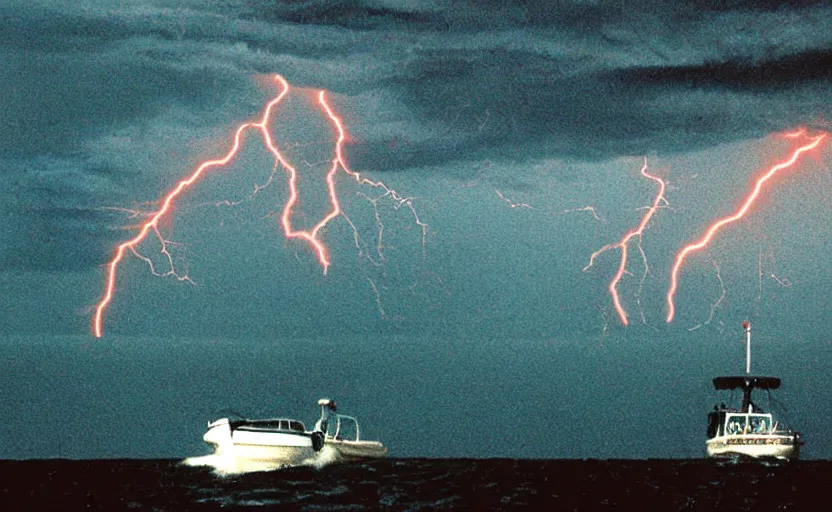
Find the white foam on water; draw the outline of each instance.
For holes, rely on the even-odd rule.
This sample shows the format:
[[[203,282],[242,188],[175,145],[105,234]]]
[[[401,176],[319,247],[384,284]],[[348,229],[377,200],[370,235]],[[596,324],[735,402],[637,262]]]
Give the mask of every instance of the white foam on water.
[[[254,472],[273,471],[294,466],[287,463],[263,461],[252,461],[244,459],[239,459],[229,454],[215,454],[202,456],[190,457],[183,460],[182,464],[194,467],[202,467],[207,466],[213,468],[213,472],[219,476],[230,476]],[[339,457],[337,451],[331,447],[325,445],[322,450],[314,456],[306,459],[296,466],[307,466],[319,469],[339,461]]]
[[[325,445],[316,455],[307,459],[302,462],[302,465],[307,466],[311,466],[320,469],[331,464],[338,462],[340,459],[337,450],[336,450],[330,446]]]

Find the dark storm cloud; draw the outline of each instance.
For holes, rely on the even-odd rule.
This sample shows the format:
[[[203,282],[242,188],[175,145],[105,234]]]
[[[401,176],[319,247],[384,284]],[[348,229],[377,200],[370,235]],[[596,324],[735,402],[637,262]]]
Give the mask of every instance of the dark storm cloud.
[[[776,11],[789,8],[797,8],[806,7],[823,4],[826,0],[794,0],[790,1],[776,0],[690,0],[687,2],[697,8],[719,11],[748,10],[749,11]]]
[[[617,2],[514,2],[489,1],[438,10],[396,2],[368,2],[362,11],[359,2],[304,2],[272,6],[261,11],[262,18],[275,22],[303,22],[385,34],[420,35],[392,74],[357,86],[388,91],[402,102],[415,119],[431,127],[432,133],[415,144],[401,144],[408,134],[382,133],[349,146],[351,161],[358,167],[379,170],[405,170],[414,166],[439,166],[451,161],[473,158],[528,160],[550,156],[586,159],[695,150],[715,144],[745,139],[830,117],[829,90],[830,12],[817,2],[768,3],[740,2],[637,2],[624,5]],[[356,93],[355,79],[332,76],[327,87],[348,94]],[[256,13],[256,2],[248,5]]]
[[[90,166],[78,170],[74,161],[50,160],[41,158],[12,168],[3,181],[5,190],[12,193],[3,205],[4,226],[0,256],[7,269],[27,269],[41,271],[82,271],[99,265],[108,254],[104,249],[124,237],[124,232],[102,227],[115,224],[124,216],[96,205],[101,190],[109,187],[111,169],[98,166]]]
[[[392,24],[401,24],[403,28],[410,27],[416,28],[434,24],[439,18],[432,16],[397,8],[378,7],[354,0],[326,1],[316,1],[282,2],[245,2],[248,9],[243,17],[273,22],[280,21],[303,24],[322,24],[354,29],[366,30],[386,27]]]
[[[439,165],[443,162],[477,153],[479,157],[525,160],[555,155],[586,159],[601,159],[624,155],[639,155],[654,151],[666,153],[692,150],[720,143],[756,137],[832,116],[828,93],[832,80],[832,50],[818,50],[761,61],[733,60],[690,66],[658,66],[625,68],[587,73],[573,73],[583,65],[580,61],[550,58],[527,52],[498,50],[492,51],[442,52],[423,56],[417,63],[411,63],[407,73],[390,81],[387,87],[401,89],[400,96],[420,118],[434,120],[449,131],[420,148],[397,148],[392,139],[382,141],[378,147],[354,148],[350,153],[356,165],[392,169],[406,168],[411,164]],[[761,112],[767,103],[788,105],[788,110],[769,116]]]
[[[112,221],[101,211],[90,209],[52,207],[45,209],[29,209],[19,212],[10,213],[6,218],[11,227],[8,235],[12,243],[6,244],[0,252],[6,269],[21,269],[41,271],[62,272],[84,271],[99,265],[108,254],[101,247],[121,240],[111,233],[101,231],[101,226]]]
[[[636,68],[615,73],[620,77],[620,81],[630,87],[641,87],[662,86],[727,90],[739,92],[774,92],[791,90],[800,87],[828,84],[832,79],[832,49],[823,49],[761,61],[735,60],[691,66]]]
[[[73,142],[149,116],[173,104],[193,108],[230,90],[231,84],[218,79],[224,64],[237,59],[237,71],[272,71],[281,58],[291,79],[348,94],[387,89],[400,98],[414,121],[442,125],[411,160],[432,165],[466,156],[464,149],[495,158],[518,153],[515,147],[542,144],[537,152],[522,148],[525,155],[553,152],[579,157],[604,158],[620,154],[679,149],[677,141],[655,136],[657,122],[680,128],[698,117],[723,117],[723,125],[735,129],[734,112],[715,110],[709,99],[696,95],[701,90],[768,95],[764,100],[790,102],[789,93],[807,94],[807,80],[822,86],[828,84],[828,36],[816,30],[829,26],[829,12],[808,1],[782,5],[779,11],[808,18],[803,30],[800,19],[791,23],[795,36],[790,42],[754,33],[768,22],[755,12],[771,10],[745,2],[714,4],[714,15],[708,15],[709,2],[629,4],[625,9],[619,2],[477,2],[466,6],[403,2],[304,2],[248,2],[242,7],[223,4],[194,4],[188,9],[111,10],[70,12],[6,7],[0,28],[10,52],[5,74],[14,96],[6,118],[12,129],[0,150],[11,156],[24,156],[32,141],[57,153],[73,148]],[[385,155],[396,140],[392,135],[366,147],[351,147],[356,160],[377,169],[409,167],[408,155]],[[804,97],[795,114],[764,126],[741,126],[734,139],[826,114],[825,95],[814,102]],[[191,65],[195,43],[229,47],[242,42],[246,47],[233,56],[210,50],[201,67]],[[686,103],[675,120],[671,105],[655,105],[667,96]],[[692,148],[711,142],[706,137],[693,134]],[[375,74],[370,62],[385,62],[383,72]],[[748,108],[760,107],[752,98],[742,97]],[[306,33],[286,29],[292,24],[307,27]],[[342,68],[330,65],[335,56],[343,57]],[[327,33],[308,32],[328,26]],[[712,139],[725,140],[721,132]]]
[[[273,23],[286,22],[307,25],[327,25],[356,30],[383,30],[394,29],[407,32],[442,31],[491,31],[514,27],[538,29],[567,29],[576,32],[602,28],[606,25],[619,23],[626,18],[661,15],[690,18],[706,18],[711,13],[746,13],[796,10],[825,4],[824,0],[799,0],[795,1],[771,0],[736,0],[638,1],[622,2],[615,0],[581,1],[577,0],[477,0],[469,2],[442,1],[434,2],[346,0],[301,0],[277,2],[265,0],[247,0],[240,17]]]
[[[284,22],[308,25],[328,25],[354,30],[396,30],[404,32],[456,31],[469,32],[501,30],[514,27],[549,28],[553,26],[580,29],[596,27],[621,15],[623,8],[619,2],[590,3],[569,1],[527,1],[483,0],[472,2],[381,2],[350,0],[314,0],[310,1],[274,2],[253,0],[246,3],[245,18],[277,23]]]
[[[109,133],[122,127],[145,121],[173,105],[197,109],[207,107],[206,102],[229,89],[231,81],[213,73],[206,76],[196,70],[170,69],[142,59],[131,60],[73,54],[67,55],[33,52],[11,52],[6,54],[4,68],[0,73],[0,79],[6,92],[3,121],[6,129],[0,141],[0,154],[7,158],[22,158],[44,154],[55,155],[78,155],[80,143],[93,137]]]

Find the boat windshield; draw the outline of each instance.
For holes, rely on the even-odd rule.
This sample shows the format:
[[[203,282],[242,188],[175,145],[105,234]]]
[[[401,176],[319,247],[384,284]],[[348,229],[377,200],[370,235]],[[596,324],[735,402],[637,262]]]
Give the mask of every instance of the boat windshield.
[[[726,416],[725,431],[727,435],[756,434],[768,434],[772,432],[772,418],[770,414],[729,414]]]
[[[261,422],[262,425],[267,426],[281,430],[301,432],[305,432],[305,428],[302,422],[296,420],[286,419],[276,419],[272,420],[268,420]]]

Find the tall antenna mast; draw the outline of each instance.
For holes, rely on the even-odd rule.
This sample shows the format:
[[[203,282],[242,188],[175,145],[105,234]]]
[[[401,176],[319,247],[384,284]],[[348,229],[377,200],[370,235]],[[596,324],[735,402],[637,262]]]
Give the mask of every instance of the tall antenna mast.
[[[750,375],[751,361],[751,346],[750,335],[751,329],[750,322],[744,321],[742,325],[746,335],[746,374]]]

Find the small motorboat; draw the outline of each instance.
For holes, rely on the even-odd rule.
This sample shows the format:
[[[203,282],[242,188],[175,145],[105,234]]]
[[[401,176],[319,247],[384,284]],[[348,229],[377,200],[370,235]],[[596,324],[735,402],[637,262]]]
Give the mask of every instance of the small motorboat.
[[[384,457],[389,450],[381,442],[361,440],[358,421],[353,417],[335,413],[337,406],[333,400],[321,399],[317,402],[321,409],[321,415],[312,430],[307,430],[301,421],[284,417],[261,419],[233,418],[223,418],[208,423],[208,429],[203,437],[204,441],[214,447],[216,455],[230,458],[249,467],[291,466],[315,462],[324,452],[330,461],[344,461]]]
[[[742,400],[738,407],[722,404],[714,406],[714,410],[708,414],[708,423],[706,447],[707,456],[713,458],[732,457],[773,458],[791,460],[799,458],[800,448],[805,443],[800,433],[787,428],[774,418],[773,414],[764,410],[752,401],[752,391],[756,389],[770,391],[779,388],[781,381],[778,377],[752,376],[750,366],[750,323],[744,321],[743,325],[746,336],[746,374],[739,376],[725,376],[713,378],[713,384],[716,390],[742,390]]]

